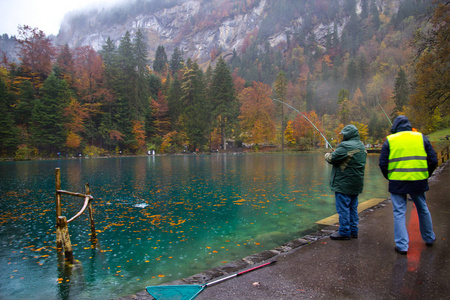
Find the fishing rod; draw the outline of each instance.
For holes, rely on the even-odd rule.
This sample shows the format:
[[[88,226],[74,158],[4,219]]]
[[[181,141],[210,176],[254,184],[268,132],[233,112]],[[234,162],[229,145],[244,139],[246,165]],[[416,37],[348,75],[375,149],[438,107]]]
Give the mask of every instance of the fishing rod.
[[[376,98],[377,103],[380,107],[388,120],[392,127],[392,125],[393,125],[391,121],[387,115],[385,111],[378,100],[378,98]]]
[[[331,145],[326,138],[322,133],[315,125],[311,120],[298,110],[292,106],[280,100],[273,98],[271,99],[278,102],[279,102],[291,108],[306,119],[320,134],[331,149],[334,150]]]

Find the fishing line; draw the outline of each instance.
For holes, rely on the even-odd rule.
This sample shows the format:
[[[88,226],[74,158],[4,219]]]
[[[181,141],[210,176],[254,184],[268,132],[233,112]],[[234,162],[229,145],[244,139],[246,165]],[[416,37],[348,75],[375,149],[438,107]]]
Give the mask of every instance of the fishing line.
[[[322,133],[315,125],[311,120],[302,113],[292,106],[280,100],[272,98],[274,99],[271,100],[277,101],[291,108],[306,119],[320,134],[331,149],[334,150],[331,145],[326,138]]]

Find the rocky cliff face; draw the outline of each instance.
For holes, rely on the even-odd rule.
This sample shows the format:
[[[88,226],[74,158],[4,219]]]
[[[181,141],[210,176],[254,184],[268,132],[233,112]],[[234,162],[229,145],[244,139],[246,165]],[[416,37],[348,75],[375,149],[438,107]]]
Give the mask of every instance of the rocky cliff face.
[[[206,64],[211,62],[211,52],[220,53],[225,56],[231,54],[233,50],[239,51],[246,37],[258,27],[263,19],[267,5],[266,0],[262,0],[250,11],[244,14],[236,14],[210,26],[206,26],[202,29],[188,30],[188,26],[191,18],[197,15],[201,9],[201,0],[190,0],[168,9],[162,9],[152,14],[140,15],[129,19],[123,24],[117,24],[107,28],[98,26],[80,30],[69,25],[63,25],[57,39],[58,44],[67,44],[71,47],[90,45],[98,51],[109,37],[118,44],[125,32],[129,31],[132,36],[140,28],[146,38],[149,52],[148,58],[153,59],[158,46],[163,44],[169,57],[175,47],[183,51],[183,57],[195,59],[200,64]],[[284,32],[270,38],[271,47],[287,40]],[[89,22],[95,21],[95,15],[91,15]]]

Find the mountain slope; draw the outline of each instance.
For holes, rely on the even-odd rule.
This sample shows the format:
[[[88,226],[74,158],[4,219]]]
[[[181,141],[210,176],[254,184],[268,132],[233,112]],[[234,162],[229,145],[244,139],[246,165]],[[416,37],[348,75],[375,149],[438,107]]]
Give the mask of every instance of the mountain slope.
[[[92,11],[88,14],[71,16],[62,27],[56,41],[59,44],[67,44],[71,47],[76,47],[84,45],[91,45],[95,50],[100,50],[105,41],[109,37],[117,43],[127,30],[132,34],[141,29],[146,37],[149,51],[149,58],[153,58],[158,46],[163,45],[170,54],[176,46],[182,50],[185,57],[189,57],[197,61],[201,64],[211,60],[211,53],[221,52],[231,54],[233,49],[240,49],[246,36],[257,28],[263,19],[267,4],[266,0],[258,1],[247,1],[253,3],[240,13],[230,15],[226,6],[220,6],[222,13],[218,13],[217,3],[210,3],[205,7],[205,1],[197,0],[190,0],[181,2],[170,8],[163,8],[144,14],[139,13],[133,16],[129,16],[122,22],[115,22],[109,26],[105,26],[106,12]]]

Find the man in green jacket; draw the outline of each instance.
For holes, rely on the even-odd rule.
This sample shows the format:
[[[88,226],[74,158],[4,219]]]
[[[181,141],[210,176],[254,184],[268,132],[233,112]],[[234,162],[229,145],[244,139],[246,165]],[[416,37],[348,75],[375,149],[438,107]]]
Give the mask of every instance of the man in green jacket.
[[[331,188],[335,193],[336,210],[339,216],[339,231],[334,233],[330,237],[334,240],[347,240],[358,237],[358,194],[362,193],[363,187],[364,175],[367,153],[363,144],[360,140],[358,129],[353,125],[346,125],[340,133],[343,135],[343,140],[333,152],[325,154],[325,160],[329,163],[333,165],[330,182]]]

